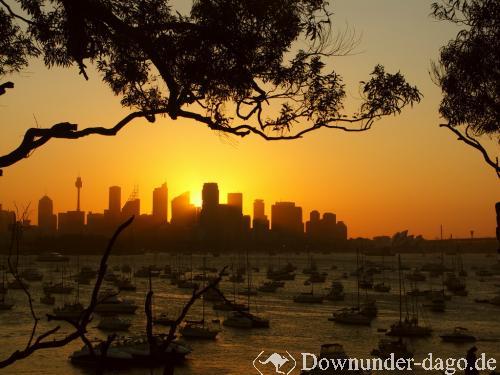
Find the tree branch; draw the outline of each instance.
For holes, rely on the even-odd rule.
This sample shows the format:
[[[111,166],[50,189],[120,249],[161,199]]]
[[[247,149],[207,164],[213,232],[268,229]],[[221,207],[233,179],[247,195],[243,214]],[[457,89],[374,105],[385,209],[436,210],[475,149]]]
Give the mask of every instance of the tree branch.
[[[468,135],[466,130],[466,134],[464,134],[454,127],[448,123],[446,124],[441,124],[438,126],[446,128],[453,132],[459,138],[457,139],[463,142],[481,152],[486,163],[492,167],[495,171],[499,179],[500,177],[500,168],[498,156],[495,161],[490,157],[486,149],[482,146],[480,142],[473,138]]]
[[[61,328],[58,326],[47,331],[41,334],[35,339],[33,343],[30,342],[26,348],[22,350],[17,350],[4,360],[0,360],[0,368],[4,368],[20,360],[27,358],[35,352],[39,350],[63,347],[69,343],[79,338],[85,340],[86,327],[91,320],[91,316],[98,302],[98,294],[107,269],[107,261],[114,245],[120,234],[133,222],[134,218],[133,216],[118,227],[111,239],[101,259],[98,275],[88,307],[83,311],[81,317],[75,322],[65,320],[74,326],[76,329],[61,339],[54,339],[51,341],[45,340],[52,336]],[[64,320],[48,315],[48,320]]]
[[[2,173],[1,169],[10,166],[23,159],[29,157],[32,152],[53,138],[60,139],[76,139],[92,135],[114,136],[133,120],[137,118],[149,117],[154,115],[167,113],[165,109],[160,109],[152,111],[140,111],[134,112],[126,116],[111,128],[97,127],[91,127],[80,130],[77,130],[77,124],[72,124],[67,122],[55,124],[50,128],[31,128],[27,130],[20,145],[16,149],[9,153],[0,157],[0,177]]]

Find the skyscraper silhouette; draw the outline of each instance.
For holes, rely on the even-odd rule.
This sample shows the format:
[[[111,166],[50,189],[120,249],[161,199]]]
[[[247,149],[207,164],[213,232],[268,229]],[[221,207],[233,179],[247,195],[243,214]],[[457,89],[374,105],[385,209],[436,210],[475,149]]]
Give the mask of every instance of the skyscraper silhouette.
[[[152,211],[153,219],[155,223],[167,223],[168,205],[168,190],[165,182],[161,187],[155,188],[153,191],[153,206]]]
[[[117,186],[111,186],[109,189],[109,193],[108,210],[109,214],[113,217],[119,217],[121,210],[121,187]]]
[[[53,201],[46,195],[40,199],[38,205],[38,223],[39,231],[42,236],[50,236],[55,234],[57,229],[57,218],[53,211]]]

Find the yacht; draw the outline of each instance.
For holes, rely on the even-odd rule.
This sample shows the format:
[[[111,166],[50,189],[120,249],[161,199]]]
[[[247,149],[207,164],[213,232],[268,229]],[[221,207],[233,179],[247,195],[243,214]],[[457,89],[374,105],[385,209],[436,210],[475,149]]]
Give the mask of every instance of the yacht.
[[[124,331],[128,330],[131,325],[131,321],[121,319],[117,317],[103,317],[97,326],[97,328],[98,328],[104,331],[114,331],[112,332],[120,331]]]
[[[386,335],[390,336],[405,337],[426,337],[431,336],[432,332],[432,328],[427,326],[423,326],[419,325],[418,319],[415,317],[411,318],[407,318],[398,322],[393,324],[390,328]]]
[[[364,314],[360,309],[356,308],[343,308],[333,313],[333,317],[328,320],[333,321],[341,324],[356,325],[371,325],[372,318]]]
[[[175,322],[175,320],[169,317],[168,316],[167,314],[163,313],[160,316],[153,319],[153,323],[156,325],[167,326],[172,326]]]
[[[206,323],[204,319],[200,321],[187,321],[184,325],[180,327],[179,331],[181,335],[185,338],[190,339],[202,339],[211,340],[215,339],[220,332],[220,327],[215,327],[211,325]]]
[[[122,291],[136,291],[136,289],[137,289],[135,284],[133,284],[131,280],[127,278],[122,278],[116,280],[115,284],[121,292]]]
[[[413,353],[408,349],[407,345],[402,338],[397,339],[399,340],[381,339],[378,344],[378,347],[371,352],[371,354],[382,359],[390,358],[393,353],[395,359],[408,359],[413,358]]]
[[[113,296],[108,296],[103,298],[99,304],[95,308],[95,312],[102,314],[134,314],[138,307],[133,301],[129,300],[124,300],[115,295],[111,295]]]
[[[8,288],[11,289],[17,290],[24,289],[29,289],[30,285],[25,281],[21,279],[17,279],[17,278],[12,281],[8,283]]]
[[[55,297],[50,294],[46,294],[45,292],[44,296],[40,297],[40,301],[42,304],[49,305],[54,305],[55,303]]]
[[[387,293],[390,292],[391,288],[391,286],[386,284],[382,282],[380,283],[378,283],[374,284],[373,289],[375,291],[383,293]]]
[[[58,318],[74,320],[79,319],[81,315],[84,310],[84,307],[78,302],[74,302],[76,303],[65,303],[63,306],[54,308],[53,311],[54,315]]]
[[[36,261],[41,262],[67,262],[70,260],[69,257],[61,255],[60,253],[56,252],[49,252],[51,253],[41,254],[37,256]]]
[[[41,281],[43,278],[43,274],[40,273],[37,269],[33,268],[27,268],[19,275],[25,280],[34,282],[35,281]]]
[[[226,326],[234,328],[250,329],[253,328],[252,320],[247,316],[242,314],[239,312],[234,312],[228,316],[223,322],[223,325]]]
[[[13,308],[14,304],[13,302],[6,300],[5,295],[6,294],[1,294],[0,297],[0,311],[3,310],[10,310]]]
[[[265,293],[274,293],[279,289],[279,285],[276,282],[270,281],[269,282],[265,282],[265,283],[258,287],[258,291]]]
[[[467,329],[462,327],[455,327],[453,331],[453,332],[441,335],[441,339],[445,342],[456,342],[460,343],[465,342],[474,342],[476,341],[476,337],[470,334],[469,334]]]
[[[49,294],[71,294],[74,288],[72,286],[68,286],[64,285],[64,283],[60,282],[62,283],[55,283],[57,284],[51,283],[47,283],[43,285],[43,289],[44,293]]]
[[[120,338],[112,342],[104,359],[106,367],[110,368],[119,367],[145,367],[158,366],[168,364],[178,364],[183,362],[185,358],[191,351],[189,347],[177,341],[170,342],[165,351],[156,355],[151,353],[150,348],[150,344],[146,336],[135,336],[134,337]],[[87,345],[75,352],[70,356],[71,363],[78,365],[95,367],[96,363],[96,357],[91,354]],[[167,339],[166,335],[155,335],[154,339],[157,346],[161,346]],[[100,352],[98,345],[94,350],[99,360]]]
[[[322,296],[312,294],[314,293],[309,292],[305,292],[298,295],[296,295],[293,299],[294,303],[314,304],[319,304],[323,303],[324,297]]]

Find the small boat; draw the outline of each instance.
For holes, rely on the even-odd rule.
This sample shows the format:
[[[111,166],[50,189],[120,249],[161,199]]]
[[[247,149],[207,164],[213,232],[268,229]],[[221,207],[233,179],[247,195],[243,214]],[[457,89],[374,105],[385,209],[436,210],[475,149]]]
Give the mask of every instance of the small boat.
[[[469,334],[467,329],[462,327],[455,327],[453,331],[453,332],[446,334],[440,335],[441,339],[445,342],[453,342],[457,343],[470,342],[474,342],[476,341],[476,337],[470,334]]]
[[[26,268],[20,275],[24,280],[31,281],[31,282],[40,281],[43,279],[43,274],[40,273],[37,269],[31,268]]]
[[[252,320],[247,316],[240,314],[242,313],[236,312],[234,312],[226,318],[223,322],[223,325],[226,326],[234,328],[249,329],[253,328]]]
[[[51,253],[41,254],[37,256],[36,261],[41,262],[67,262],[70,260],[69,257],[61,255],[60,253],[56,252],[49,252]]]
[[[57,284],[52,283],[48,283],[43,285],[43,289],[44,293],[49,294],[71,294],[74,288],[72,286],[68,286],[64,285],[61,281],[61,283],[55,283]]]
[[[167,326],[172,326],[175,322],[175,320],[171,318],[169,318],[167,314],[163,313],[160,316],[153,319],[153,323],[156,325]]]
[[[111,296],[106,296],[100,300],[94,311],[101,314],[134,314],[138,307],[133,301],[129,300],[124,300],[120,298],[116,295],[109,295]]]
[[[78,302],[74,302],[76,303],[65,303],[63,306],[54,308],[53,311],[54,315],[58,318],[74,320],[80,318],[81,315],[84,310],[84,307]]]
[[[395,359],[408,359],[413,358],[413,354],[408,348],[406,344],[401,337],[397,340],[381,339],[378,344],[378,348],[374,349],[370,354],[382,359],[386,359],[391,357],[393,354]]]
[[[223,311],[236,311],[236,310],[240,311],[244,311],[248,310],[248,306],[244,304],[237,303],[231,302],[233,303],[224,302],[220,302],[222,303],[216,303],[212,306],[214,310]]]
[[[275,293],[279,287],[276,282],[270,281],[271,282],[266,282],[260,286],[258,287],[258,291],[265,293]]]
[[[13,308],[14,304],[15,303],[7,300],[6,301],[5,294],[2,294],[0,297],[0,311],[5,310],[10,310]]]
[[[337,323],[351,325],[367,325],[365,326],[371,325],[372,318],[364,314],[360,309],[356,308],[345,308],[337,311],[332,314],[333,315],[329,320]]]
[[[95,357],[90,352],[88,346],[84,345],[82,349],[74,352],[70,357],[71,362],[76,365],[96,367],[96,361],[103,361],[106,368],[121,368],[158,366],[168,364],[172,365],[182,363],[191,350],[188,346],[176,341],[170,343],[164,352],[157,354],[151,354],[150,347],[147,337],[139,336],[133,337],[121,338],[112,342],[109,348],[105,358],[101,358],[98,344],[95,350]],[[154,335],[155,344],[159,347],[166,342],[167,335]]]
[[[25,289],[29,289],[30,285],[25,281],[21,279],[17,279],[17,278],[12,281],[8,283],[8,289],[18,290]]]
[[[220,332],[220,327],[215,327],[209,324],[205,323],[205,320],[199,321],[187,321],[184,325],[180,327],[179,331],[181,335],[185,338],[192,339],[198,339],[211,340],[215,339]]]
[[[49,294],[46,294],[45,292],[44,296],[40,297],[40,301],[42,304],[49,305],[54,305],[55,303],[55,297]]]
[[[446,309],[446,301],[442,298],[438,298],[431,300],[429,304],[425,304],[423,305],[431,310],[431,311],[436,312],[444,312]]]
[[[120,291],[136,291],[136,289],[137,289],[135,284],[133,284],[131,280],[127,278],[123,278],[121,279],[117,279],[115,283],[116,287],[117,286]]]
[[[257,296],[258,293],[257,290],[249,288],[246,288],[239,292],[240,295],[247,296]]]
[[[373,289],[375,291],[383,293],[387,293],[390,292],[391,288],[391,286],[386,284],[382,282],[380,283],[374,284]]]
[[[322,296],[312,294],[314,293],[308,292],[304,292],[306,293],[301,293],[293,298],[294,303],[314,304],[319,304],[323,303],[324,297]]]
[[[114,331],[112,332],[121,331],[125,331],[129,329],[131,325],[131,321],[121,319],[117,317],[103,317],[97,326],[97,328],[98,328],[104,331]]]
[[[407,318],[397,322],[392,325],[386,335],[390,336],[405,337],[426,337],[431,336],[432,332],[432,328],[426,326],[422,326],[418,324],[418,319],[414,318],[409,319]]]

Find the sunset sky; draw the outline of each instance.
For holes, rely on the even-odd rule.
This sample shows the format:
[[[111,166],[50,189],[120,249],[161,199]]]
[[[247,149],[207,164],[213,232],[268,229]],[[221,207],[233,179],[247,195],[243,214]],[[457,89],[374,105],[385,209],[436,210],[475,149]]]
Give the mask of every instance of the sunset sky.
[[[409,82],[418,86],[424,96],[421,104],[404,110],[402,115],[378,121],[370,132],[351,134],[330,130],[322,130],[295,141],[267,142],[254,136],[239,138],[221,136],[196,123],[159,118],[153,125],[139,120],[130,125],[116,137],[107,138],[96,136],[75,141],[61,140],[51,141],[25,160],[4,170],[4,176],[0,178],[0,203],[10,209],[31,203],[33,208],[31,217],[36,223],[36,204],[45,193],[54,200],[56,211],[73,210],[76,205],[75,179],[80,174],[83,180],[82,209],[99,213],[107,206],[107,188],[112,185],[122,186],[122,202],[131,193],[135,185],[139,186],[142,213],[150,213],[153,188],[167,181],[170,199],[189,189],[195,203],[199,203],[202,184],[211,181],[218,182],[223,202],[228,192],[244,192],[244,212],[251,213],[253,199],[266,199],[266,213],[270,216],[270,204],[280,200],[294,201],[304,208],[304,222],[312,209],[333,212],[348,225],[350,237],[390,234],[405,229],[432,239],[438,236],[440,224],[444,226],[445,236],[468,237],[472,228],[477,236],[494,236],[495,228],[494,204],[500,197],[498,180],[493,170],[485,164],[479,153],[460,142],[447,130],[438,128],[440,91],[429,78],[430,61],[438,57],[439,48],[457,33],[455,26],[433,20],[429,15],[432,1],[370,0],[339,0],[332,3],[335,24],[342,29],[348,26],[355,29],[362,38],[355,55],[335,58],[331,62],[348,85],[348,106],[356,106],[359,101],[358,82],[365,79],[377,63],[383,64],[389,72],[401,71]],[[6,153],[18,145],[26,129],[35,126],[48,127],[57,122],[69,121],[83,126],[112,126],[129,112],[101,81],[97,73],[91,70],[88,83],[78,73],[77,68],[47,70],[40,61],[34,61],[24,72],[7,78],[15,82],[16,88],[0,98],[0,153]],[[178,1],[185,12],[187,1]]]

